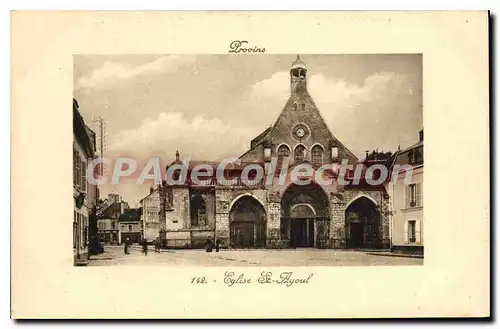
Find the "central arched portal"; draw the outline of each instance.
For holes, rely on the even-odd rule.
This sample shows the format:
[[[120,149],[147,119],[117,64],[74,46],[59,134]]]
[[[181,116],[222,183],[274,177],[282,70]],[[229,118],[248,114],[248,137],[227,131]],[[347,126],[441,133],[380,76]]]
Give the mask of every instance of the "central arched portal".
[[[263,206],[254,198],[250,196],[243,196],[236,201],[232,207],[229,214],[230,228],[230,243],[232,247],[241,248],[245,248],[264,247],[266,239],[266,215]]]
[[[293,184],[284,192],[281,202],[281,235],[283,240],[288,240],[292,247],[315,247],[319,248],[328,246],[329,234],[329,204],[327,195],[320,186],[314,183],[303,186]]]

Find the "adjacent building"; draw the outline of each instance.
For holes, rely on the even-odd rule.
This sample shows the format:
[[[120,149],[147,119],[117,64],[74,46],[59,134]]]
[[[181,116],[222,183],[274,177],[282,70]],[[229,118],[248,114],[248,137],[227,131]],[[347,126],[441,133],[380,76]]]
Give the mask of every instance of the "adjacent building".
[[[92,215],[98,199],[98,192],[97,185],[89,184],[87,177],[87,163],[95,158],[96,143],[96,137],[94,132],[85,124],[84,120],[79,111],[79,106],[77,101],[73,98],[73,129],[74,133],[73,146],[73,193],[74,207],[73,230],[73,241],[74,265],[85,264],[88,260],[88,256],[89,236],[93,233],[88,230],[92,229]]]
[[[119,216],[118,221],[119,225],[119,229],[120,243],[124,243],[128,237],[130,243],[140,243],[143,238],[141,216],[141,208],[131,208],[126,210],[125,210],[123,214]]]
[[[147,196],[140,200],[140,207],[142,208],[141,219],[142,223],[143,237],[149,241],[155,240],[159,237],[160,227],[160,187],[151,187],[150,192]]]
[[[423,196],[424,149],[423,130],[419,133],[419,141],[398,153],[395,161],[395,165],[393,174],[395,178],[391,183],[389,189],[391,195],[392,205],[392,223],[391,227],[392,235],[392,249],[396,251],[406,251],[423,253],[424,245],[424,236],[423,231],[424,227]]]
[[[307,89],[307,67],[298,55],[290,70],[290,95],[275,123],[256,136],[250,143],[250,149],[239,157],[240,162],[226,165],[223,176],[227,181],[215,179],[215,169],[220,163],[190,161],[186,167],[177,151],[176,160],[166,168],[180,168],[174,175],[179,175],[183,170],[187,171],[187,180],[176,184],[163,184],[160,189],[160,231],[164,230],[162,237],[167,245],[178,247],[202,247],[208,238],[220,239],[222,246],[238,248],[284,248],[293,247],[330,248],[390,248],[389,199],[386,180],[372,187],[362,177],[358,185],[351,183],[356,179],[353,171],[348,172],[347,179],[351,184],[343,186],[337,182],[338,172],[333,169],[343,160],[354,166],[360,164],[364,172],[370,169],[371,161],[361,161],[330,131]],[[306,184],[296,184],[287,178],[283,183],[279,174],[283,168],[289,173],[301,164],[308,164],[317,169],[324,165],[329,165],[331,169],[323,170],[322,179],[332,181],[327,184],[318,184],[317,180]],[[247,173],[250,179],[254,178],[249,166],[262,168],[265,177],[270,176],[271,184],[265,184],[262,180],[250,185],[241,180],[242,174]],[[197,165],[203,165],[207,175],[198,182],[190,181],[190,173]],[[270,162],[273,158],[277,159],[274,169]]]
[[[121,200],[121,198],[115,194],[109,194],[104,206],[98,214],[97,219],[98,233],[100,237],[100,240],[106,244],[121,244],[121,239],[119,227],[119,220],[120,216],[130,209],[130,208],[127,202]]]

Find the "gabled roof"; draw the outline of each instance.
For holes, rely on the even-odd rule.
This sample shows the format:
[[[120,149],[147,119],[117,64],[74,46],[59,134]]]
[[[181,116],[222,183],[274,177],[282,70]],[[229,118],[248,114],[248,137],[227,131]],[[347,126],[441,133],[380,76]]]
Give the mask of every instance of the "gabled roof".
[[[261,133],[253,139],[252,138],[251,145],[251,149],[252,149],[264,140],[271,131],[273,127],[271,126],[267,128]]]
[[[400,153],[404,153],[417,148],[423,146],[423,141],[420,141],[410,146],[405,149],[400,151]]]
[[[272,135],[277,126],[283,118],[284,116],[288,115],[295,101],[295,98],[299,98],[308,104],[308,109],[312,114],[317,116],[325,126],[323,127],[327,130],[330,137],[334,142],[334,143],[342,148],[356,164],[359,160],[355,154],[351,151],[339,140],[333,135],[324,118],[306,89],[305,88],[296,91],[294,95],[291,94],[288,99],[279,115],[274,124],[256,137],[252,140],[250,149],[244,153],[239,157],[241,158],[253,150],[268,138]]]
[[[120,215],[118,220],[121,222],[122,221],[140,221],[141,216],[142,212],[142,208],[131,208],[124,211],[124,214]]]
[[[122,208],[122,203],[123,205],[124,211],[125,211],[130,208],[127,202],[121,201],[119,202],[115,202],[109,205],[103,209],[97,214],[98,218],[110,218],[115,214],[121,214]]]
[[[399,152],[394,163],[399,165],[410,164],[410,157],[414,158],[412,157],[414,156],[418,150],[419,151],[421,156],[424,143],[423,145],[423,141],[420,141]],[[423,159],[422,157],[422,161],[416,162],[412,162],[413,165],[415,165],[423,163]]]
[[[81,145],[85,152],[88,158],[94,157],[95,153],[95,133],[85,124],[84,120],[79,111],[79,105],[76,99],[73,99],[73,125],[74,139]]]

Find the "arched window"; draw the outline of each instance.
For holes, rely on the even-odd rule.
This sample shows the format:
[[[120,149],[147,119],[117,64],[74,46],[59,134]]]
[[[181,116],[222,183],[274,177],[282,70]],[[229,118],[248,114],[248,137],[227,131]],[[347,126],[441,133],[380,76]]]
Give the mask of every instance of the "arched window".
[[[311,150],[311,162],[315,165],[322,165],[323,163],[323,150],[320,145],[315,145]]]
[[[277,155],[278,157],[276,166],[277,168],[277,170],[275,170],[275,175],[276,177],[280,175],[281,169],[283,165],[284,158],[286,158],[290,156],[290,148],[286,145],[280,145],[277,150]]]
[[[199,193],[196,193],[191,196],[190,206],[191,214],[191,226],[205,226],[206,224],[206,214],[207,216],[206,209],[206,204],[203,198]]]
[[[289,157],[290,153],[290,149],[285,145],[280,145],[277,151],[278,157],[279,158]]]
[[[303,145],[299,145],[295,148],[294,153],[294,158],[295,162],[301,162],[305,160],[306,150],[304,146]]]

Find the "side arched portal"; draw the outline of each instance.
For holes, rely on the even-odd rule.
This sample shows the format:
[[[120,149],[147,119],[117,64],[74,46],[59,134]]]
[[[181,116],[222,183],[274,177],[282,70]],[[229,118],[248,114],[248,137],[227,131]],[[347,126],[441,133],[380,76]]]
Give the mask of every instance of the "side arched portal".
[[[265,246],[266,236],[266,216],[264,208],[256,199],[251,196],[243,196],[234,203],[229,213],[230,235],[230,246],[238,248],[246,248],[261,247]]]
[[[380,213],[374,201],[366,197],[363,196],[356,199],[351,203],[348,206],[345,211],[346,229],[346,239],[348,248],[379,248],[381,243],[380,233]]]

